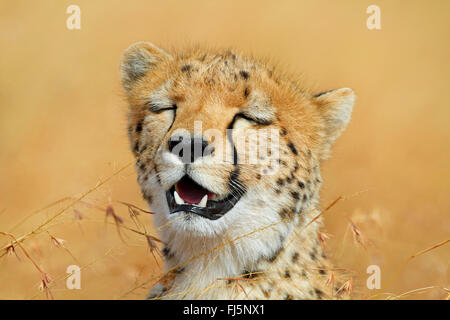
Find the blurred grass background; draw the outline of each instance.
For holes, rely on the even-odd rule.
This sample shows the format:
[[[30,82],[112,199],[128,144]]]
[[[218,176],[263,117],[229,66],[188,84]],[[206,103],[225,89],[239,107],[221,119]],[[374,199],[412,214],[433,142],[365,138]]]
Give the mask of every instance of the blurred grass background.
[[[132,161],[126,137],[126,108],[118,77],[118,62],[123,50],[134,41],[147,40],[168,49],[196,43],[232,48],[270,58],[292,73],[301,75],[307,88],[317,92],[340,87],[352,87],[358,97],[351,124],[335,146],[333,157],[324,164],[322,197],[324,207],[341,195],[346,198],[326,213],[326,230],[333,236],[327,245],[338,266],[358,271],[359,290],[364,298],[380,291],[364,290],[367,265],[378,264],[382,272],[382,286],[412,254],[446,239],[450,236],[449,160],[450,116],[449,76],[450,2],[446,1],[199,1],[12,1],[0,0],[0,231],[10,231],[17,237],[28,233],[64,208],[71,201],[65,201],[32,215],[36,211],[60,199],[79,196]],[[81,221],[73,220],[73,207],[50,224],[49,234],[66,240],[65,245],[76,258],[77,262],[64,250],[52,245],[50,236],[45,232],[29,237],[23,244],[34,260],[53,278],[52,292],[56,299],[91,299],[144,298],[148,287],[126,292],[161,272],[161,262],[156,263],[143,237],[130,233],[124,234],[126,245],[120,240],[113,225],[105,225],[105,214],[97,210],[78,204],[74,208],[84,215]],[[414,289],[433,286],[448,287],[450,283],[450,251],[447,244],[412,260],[382,292],[399,294]],[[40,275],[17,247],[18,258],[11,254],[0,258],[0,299],[46,298],[38,289]],[[125,201],[144,208],[133,167],[130,166],[87,196],[86,201],[105,207],[111,200],[117,213],[130,225],[126,208],[114,201]],[[82,266],[82,290],[65,289],[65,270],[70,263]],[[371,31],[366,28],[366,7],[375,3],[381,7],[381,31]],[[81,7],[81,30],[66,29],[66,9],[72,3]],[[356,223],[372,245],[365,249],[353,242],[348,219]],[[405,298],[443,299],[448,295],[444,290],[434,288]],[[8,246],[9,238],[0,235],[0,247]],[[14,228],[22,219],[31,215],[28,220]],[[152,230],[149,219],[146,227]]]

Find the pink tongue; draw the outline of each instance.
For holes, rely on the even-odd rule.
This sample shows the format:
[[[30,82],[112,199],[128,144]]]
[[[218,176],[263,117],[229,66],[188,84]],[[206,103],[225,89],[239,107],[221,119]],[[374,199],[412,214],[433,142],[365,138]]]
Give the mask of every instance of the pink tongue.
[[[175,186],[176,190],[179,195],[186,203],[193,204],[198,204],[206,194],[210,195],[214,194],[202,187],[189,178],[184,176]]]

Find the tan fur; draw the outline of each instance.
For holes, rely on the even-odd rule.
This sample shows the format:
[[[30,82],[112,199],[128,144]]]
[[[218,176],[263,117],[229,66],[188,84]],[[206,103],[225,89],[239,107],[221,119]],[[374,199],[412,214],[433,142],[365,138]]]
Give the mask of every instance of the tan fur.
[[[237,255],[233,250],[244,250],[231,242],[233,229],[208,240],[188,234],[185,239],[193,242],[188,249],[195,253],[195,243],[202,243],[202,250],[196,266],[216,280],[196,286],[197,271],[190,262],[179,261],[166,247],[166,276],[159,282],[161,290],[152,297],[180,298],[229,299],[248,297],[252,299],[313,299],[335,297],[325,283],[330,273],[322,270],[330,267],[318,241],[321,219],[309,224],[320,211],[319,201],[320,173],[320,163],[329,156],[331,145],[341,133],[349,121],[354,99],[352,89],[341,89],[313,96],[297,88],[291,80],[275,71],[273,67],[255,59],[246,57],[227,50],[214,50],[197,48],[168,53],[148,43],[139,43],[128,48],[121,60],[121,79],[126,92],[129,105],[129,133],[130,143],[137,161],[138,179],[144,196],[151,206],[155,196],[150,190],[148,181],[157,174],[162,189],[167,188],[163,174],[171,168],[160,159],[160,153],[167,149],[167,141],[177,129],[182,128],[192,132],[195,120],[202,120],[203,130],[217,129],[224,133],[238,111],[268,121],[263,124],[245,123],[246,128],[274,128],[280,132],[280,167],[275,175],[262,174],[264,167],[247,164],[239,164],[239,180],[247,190],[263,190],[270,193],[269,197],[254,202],[254,212],[263,211],[272,203],[288,233],[279,240],[277,234],[262,230],[258,235],[279,241],[283,245],[270,257],[263,255],[235,275],[220,271],[214,276],[214,264],[220,260],[221,250],[211,250],[223,243],[227,243],[226,253],[231,257]],[[228,192],[227,180],[234,166],[229,163],[221,163],[219,167],[195,166],[196,173],[205,177],[205,181],[215,181],[207,186],[220,197]],[[157,114],[148,109],[149,97],[156,92],[158,96],[154,100],[168,101],[177,106],[175,120],[172,124],[170,113],[162,112]],[[166,242],[176,241],[176,235],[168,231],[162,237]],[[235,280],[242,277],[251,278],[244,280]]]

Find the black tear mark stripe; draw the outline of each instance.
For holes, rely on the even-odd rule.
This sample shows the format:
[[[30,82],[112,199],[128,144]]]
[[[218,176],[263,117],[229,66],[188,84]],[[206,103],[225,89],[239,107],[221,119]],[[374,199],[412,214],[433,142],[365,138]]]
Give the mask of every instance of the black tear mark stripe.
[[[233,151],[233,165],[235,165],[236,166],[238,162],[238,156],[237,151],[234,144],[232,134],[232,130],[235,122],[238,116],[238,114],[236,114],[233,118],[229,125],[228,125],[226,133],[227,133],[227,137],[232,147]]]
[[[173,106],[173,110],[174,114],[173,116],[173,120],[168,129],[167,130],[168,133],[171,129],[175,121],[177,113],[176,114],[177,110],[177,106],[175,103]]]

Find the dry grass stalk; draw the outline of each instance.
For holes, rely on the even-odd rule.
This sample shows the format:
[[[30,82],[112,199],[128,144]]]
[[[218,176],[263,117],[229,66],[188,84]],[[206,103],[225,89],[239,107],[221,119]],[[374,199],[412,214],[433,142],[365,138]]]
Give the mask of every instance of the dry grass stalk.
[[[14,235],[4,232],[0,231],[0,234],[3,235],[7,236],[13,239],[14,243],[9,246],[15,246],[15,245],[19,246],[22,251],[27,258],[31,261],[34,266],[39,272],[41,276],[40,288],[45,292],[47,297],[53,299],[53,295],[48,286],[51,281],[51,279],[49,275],[44,271],[25,249],[20,242],[18,242]],[[17,254],[13,248],[9,250],[13,250],[17,257]]]
[[[325,245],[326,241],[332,237],[331,235],[326,233],[322,232],[319,231],[317,235],[318,237],[319,243],[321,247],[323,253],[326,257]]]
[[[326,285],[330,287],[331,297],[334,297],[335,280],[335,276],[333,271],[331,271],[329,276],[326,282]]]
[[[450,238],[433,245],[426,249],[420,251],[410,256],[398,269],[389,279],[386,284],[385,288],[388,288],[392,282],[398,275],[404,267],[412,261],[413,259],[440,247],[445,245],[450,242]]]
[[[354,290],[353,283],[353,278],[351,278],[345,282],[336,292],[336,294],[344,294],[346,293],[350,295],[350,299],[354,300],[353,299],[353,288]]]
[[[32,236],[40,233],[44,231],[47,226],[57,218],[64,214],[68,209],[73,207],[73,206],[81,201],[85,198],[90,194],[98,189],[105,184],[114,177],[118,175],[133,164],[132,161],[115,172],[110,176],[103,180],[101,180],[92,188],[87,191],[78,198],[60,210],[54,215],[41,224],[36,228],[30,232],[18,238],[16,238],[15,242],[22,242],[26,240]],[[7,252],[8,245],[0,248],[0,257],[4,256]],[[24,223],[27,219],[38,212],[35,212],[28,216],[16,225],[13,229]],[[37,211],[40,212],[45,209],[42,209]]]
[[[366,237],[363,234],[359,228],[352,220],[348,218],[349,224],[350,229],[352,233],[354,242],[360,244],[365,250],[370,245],[372,245],[371,241]]]

